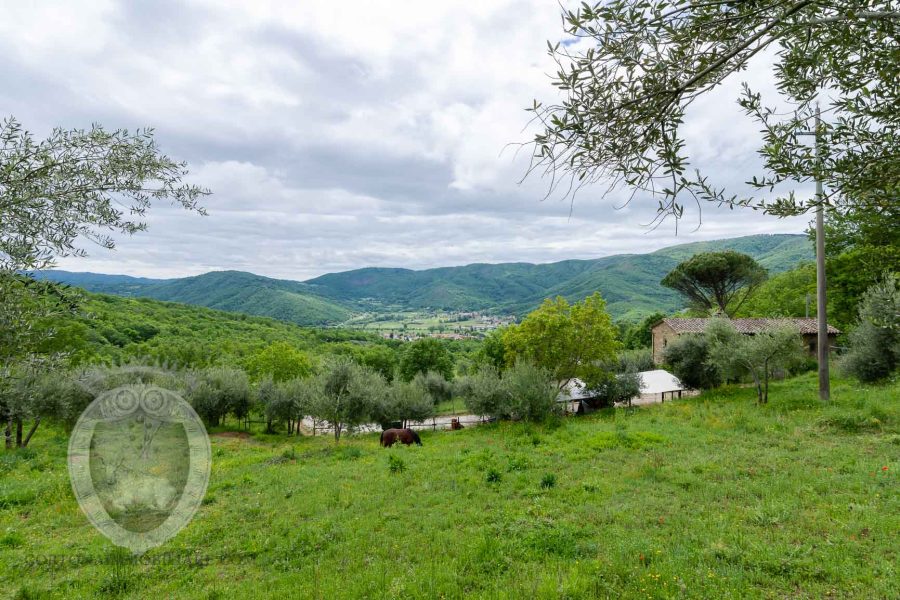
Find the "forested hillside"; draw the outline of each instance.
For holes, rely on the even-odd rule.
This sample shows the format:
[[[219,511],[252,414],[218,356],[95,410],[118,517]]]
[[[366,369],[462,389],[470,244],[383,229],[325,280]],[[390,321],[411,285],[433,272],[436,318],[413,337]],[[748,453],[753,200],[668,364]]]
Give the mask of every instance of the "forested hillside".
[[[86,363],[101,360],[117,362],[133,360],[164,362],[182,366],[202,367],[212,365],[240,364],[247,356],[275,342],[285,342],[298,349],[317,352],[326,350],[328,344],[341,342],[368,343],[386,343],[375,335],[348,330],[306,328],[277,320],[143,298],[129,298],[85,293],[76,316],[59,319],[52,324],[59,333],[53,340],[53,349],[68,351],[74,363]]]
[[[493,311],[523,315],[537,307],[544,298],[560,295],[571,301],[578,301],[598,291],[606,298],[611,314],[617,319],[633,320],[657,311],[674,311],[682,307],[681,300],[675,292],[660,285],[660,280],[681,261],[698,252],[730,249],[749,254],[773,273],[784,272],[813,257],[811,244],[803,235],[757,235],[732,239],[692,243],[666,248],[649,254],[619,255],[590,260],[572,260],[543,264],[518,263],[482,264],[421,270],[386,268],[369,268],[325,275],[305,282],[278,280],[236,271],[213,272],[181,279],[159,280],[56,271],[46,272],[44,276],[93,291],[130,296],[142,296],[270,317],[303,325],[337,324],[347,320],[355,310],[378,310],[379,305],[410,309],[429,308]]]
[[[803,235],[758,235],[733,239],[691,243],[663,249],[649,254],[612,256],[591,260],[573,260],[544,264],[510,263],[493,265],[481,264],[418,271],[372,268],[326,275],[306,282],[322,295],[337,300],[358,300],[369,298],[392,304],[404,304],[412,308],[433,307],[452,309],[492,309],[519,314],[529,313],[545,298],[560,295],[571,301],[578,301],[599,290],[607,300],[610,311],[616,318],[635,318],[655,311],[680,309],[680,300],[674,292],[659,285],[660,280],[682,260],[698,252],[731,249],[751,255],[772,272],[781,272],[812,258],[812,246]]]
[[[94,292],[125,296],[144,297],[207,307],[227,311],[270,317],[304,326],[314,326],[338,324],[348,319],[353,311],[340,303],[313,294],[305,284],[298,282],[278,280],[238,271],[218,271],[192,277],[165,280],[60,271],[43,273],[45,277]]]

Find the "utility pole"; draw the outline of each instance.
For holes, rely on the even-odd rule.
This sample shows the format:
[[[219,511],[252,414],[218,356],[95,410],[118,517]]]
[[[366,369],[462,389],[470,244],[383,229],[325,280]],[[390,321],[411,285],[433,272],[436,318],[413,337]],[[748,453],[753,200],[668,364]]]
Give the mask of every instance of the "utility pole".
[[[824,193],[821,172],[822,149],[821,144],[821,122],[820,109],[817,103],[815,119],[815,130],[811,132],[805,131],[796,133],[799,135],[815,135],[816,181],[816,242],[817,306],[817,352],[819,387],[819,397],[821,401],[826,402],[830,401],[830,386],[828,357],[829,353],[827,318],[827,309],[824,230]]]
[[[817,284],[817,323],[818,327],[817,344],[818,373],[819,381],[819,397],[821,401],[826,402],[830,401],[829,357],[829,343],[827,321],[826,292],[826,283],[824,229],[824,194],[821,173],[816,172],[816,197],[819,203],[816,210],[816,262]],[[815,123],[815,148],[817,169],[821,171],[821,123],[820,110],[817,104]]]

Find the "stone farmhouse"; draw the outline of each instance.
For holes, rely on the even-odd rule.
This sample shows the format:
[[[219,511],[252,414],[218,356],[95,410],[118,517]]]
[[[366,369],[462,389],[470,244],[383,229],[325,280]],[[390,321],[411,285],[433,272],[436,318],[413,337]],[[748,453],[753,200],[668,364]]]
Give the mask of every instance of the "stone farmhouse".
[[[810,318],[740,318],[730,320],[738,332],[747,335],[752,335],[771,328],[788,324],[797,328],[798,335],[802,336],[804,345],[811,355],[816,356],[818,333],[818,323],[816,319]],[[653,361],[657,364],[662,364],[664,351],[668,344],[681,335],[702,333],[711,319],[703,318],[664,318],[651,328]],[[836,328],[828,324],[829,345],[834,347],[836,336],[841,332]]]

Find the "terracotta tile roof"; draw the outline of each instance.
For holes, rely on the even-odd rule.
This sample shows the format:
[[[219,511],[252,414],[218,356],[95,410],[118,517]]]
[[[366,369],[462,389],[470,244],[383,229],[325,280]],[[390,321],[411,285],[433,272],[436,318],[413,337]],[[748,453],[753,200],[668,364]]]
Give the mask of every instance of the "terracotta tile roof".
[[[809,318],[741,318],[730,320],[738,332],[748,334],[757,333],[772,328],[785,325],[791,325],[797,327],[799,334],[815,334],[819,331],[817,319]],[[677,333],[702,333],[711,319],[703,318],[665,318],[661,322],[667,324]],[[840,330],[828,324],[828,334],[839,334]]]

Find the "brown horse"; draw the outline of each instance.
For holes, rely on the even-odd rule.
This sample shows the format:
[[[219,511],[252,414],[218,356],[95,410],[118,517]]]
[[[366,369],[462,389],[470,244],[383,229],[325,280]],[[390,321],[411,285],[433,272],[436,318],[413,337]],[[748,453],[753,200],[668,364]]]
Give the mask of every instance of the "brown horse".
[[[383,447],[390,447],[396,442],[400,442],[406,445],[416,444],[422,446],[421,440],[418,434],[414,430],[407,428],[402,429],[392,428],[383,431],[380,438],[380,442]]]

